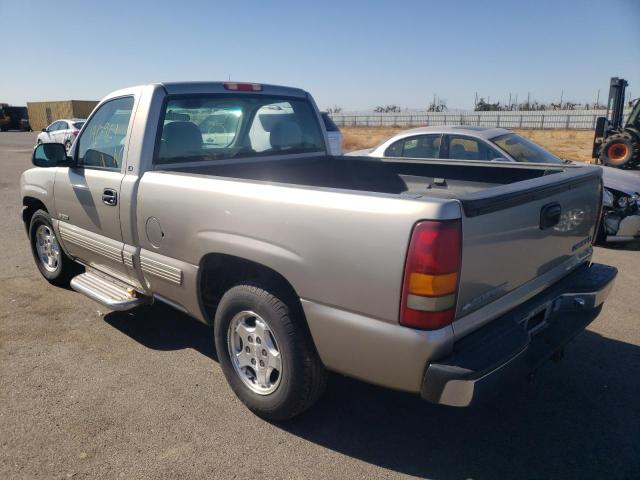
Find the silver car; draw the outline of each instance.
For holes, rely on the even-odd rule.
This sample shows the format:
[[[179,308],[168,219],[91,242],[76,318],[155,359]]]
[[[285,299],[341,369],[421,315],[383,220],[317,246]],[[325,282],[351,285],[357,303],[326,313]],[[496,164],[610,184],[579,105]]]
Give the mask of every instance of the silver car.
[[[55,121],[41,131],[41,132],[37,137],[37,144],[48,143],[59,143],[64,144],[68,153],[69,151],[86,120],[86,119],[73,118],[71,119],[60,119]]]
[[[573,163],[569,160],[564,160],[524,137],[507,129],[470,126],[434,126],[416,128],[401,132],[373,148],[351,152],[346,155],[394,158],[444,159],[452,161],[517,162],[544,164],[562,164]],[[599,241],[624,242],[640,238],[640,172],[627,171],[605,166],[603,170],[604,193],[603,202],[603,215],[598,236]]]

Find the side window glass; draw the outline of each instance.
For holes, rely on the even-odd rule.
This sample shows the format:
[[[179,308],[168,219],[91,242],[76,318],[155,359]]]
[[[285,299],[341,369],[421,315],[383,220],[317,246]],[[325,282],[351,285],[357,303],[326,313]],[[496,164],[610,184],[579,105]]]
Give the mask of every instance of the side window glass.
[[[450,136],[449,139],[448,150],[450,159],[461,160],[491,160],[500,156],[501,156],[488,147],[483,143],[472,138],[459,136]]]
[[[403,139],[397,141],[392,144],[385,150],[384,155],[386,157],[400,157],[402,156],[402,152],[403,146],[405,140]]]
[[[49,132],[53,132],[57,131],[59,126],[59,122],[53,122],[48,128]]]
[[[405,139],[402,156],[406,158],[439,158],[439,154],[441,139],[441,135],[421,135]]]
[[[77,163],[82,166],[100,168],[121,169],[125,141],[134,101],[133,97],[125,97],[105,102],[88,121],[78,141],[77,155]]]

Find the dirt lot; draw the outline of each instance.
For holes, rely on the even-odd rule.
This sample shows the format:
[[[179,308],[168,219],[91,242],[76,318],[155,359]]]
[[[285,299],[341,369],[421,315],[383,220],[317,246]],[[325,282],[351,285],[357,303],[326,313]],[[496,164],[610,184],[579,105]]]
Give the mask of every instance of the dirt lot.
[[[595,260],[619,267],[618,282],[600,317],[568,347],[563,363],[544,365],[532,386],[505,393],[493,401],[471,409],[447,409],[426,404],[414,396],[385,390],[334,375],[323,401],[303,417],[283,425],[270,424],[250,414],[231,393],[218,366],[209,328],[162,304],[123,313],[111,313],[77,293],[48,285],[36,272],[19,217],[19,175],[29,164],[33,134],[0,133],[0,243],[5,248],[0,263],[0,479],[168,478],[393,478],[411,476],[439,479],[636,479],[640,470],[640,313],[640,245],[596,249]]]
[[[587,162],[591,161],[591,155],[593,139],[593,131],[569,130],[514,130],[529,138],[562,158]],[[373,147],[400,131],[404,128],[366,127],[343,127],[342,131],[344,136],[344,149],[348,151]]]

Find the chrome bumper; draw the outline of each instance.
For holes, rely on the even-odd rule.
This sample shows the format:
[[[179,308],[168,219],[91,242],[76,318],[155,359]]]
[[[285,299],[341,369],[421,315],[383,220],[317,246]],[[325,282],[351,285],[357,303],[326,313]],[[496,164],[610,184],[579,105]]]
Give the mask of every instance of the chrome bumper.
[[[441,361],[429,364],[425,373],[421,391],[422,398],[434,403],[461,407],[468,406],[480,399],[488,396],[512,381],[525,377],[555,353],[559,351],[597,317],[613,286],[617,272],[616,268],[598,264],[592,264],[578,269],[562,280],[510,312],[456,342],[453,355]]]

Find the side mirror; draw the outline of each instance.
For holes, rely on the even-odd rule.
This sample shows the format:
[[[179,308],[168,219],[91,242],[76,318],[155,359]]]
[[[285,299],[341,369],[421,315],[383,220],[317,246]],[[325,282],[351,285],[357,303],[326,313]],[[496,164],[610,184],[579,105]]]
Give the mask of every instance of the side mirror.
[[[41,132],[42,131],[43,132],[47,132],[47,128],[42,128]]]
[[[34,166],[46,168],[48,167],[63,166],[70,166],[72,162],[70,158],[67,155],[65,145],[58,143],[44,143],[37,146],[34,150],[32,156],[32,162]]]

